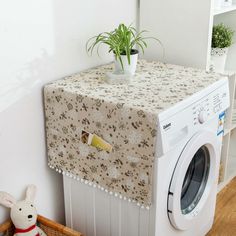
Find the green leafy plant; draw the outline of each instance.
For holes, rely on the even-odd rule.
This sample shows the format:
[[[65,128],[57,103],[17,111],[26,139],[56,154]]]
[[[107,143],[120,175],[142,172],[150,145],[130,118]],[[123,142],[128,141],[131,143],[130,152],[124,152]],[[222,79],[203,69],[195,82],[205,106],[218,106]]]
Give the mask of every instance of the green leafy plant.
[[[221,24],[215,25],[213,26],[212,39],[212,48],[222,48],[229,47],[233,44],[233,40],[234,32],[231,28],[226,26],[222,23]]]
[[[159,39],[152,37],[148,37],[144,36],[148,31],[144,30],[139,32],[131,25],[127,26],[125,24],[121,24],[111,32],[103,32],[89,39],[86,44],[86,51],[92,55],[95,48],[97,48],[97,53],[99,56],[99,47],[103,44],[108,45],[109,49],[109,52],[113,52],[115,56],[115,59],[120,61],[123,70],[123,64],[122,60],[121,55],[126,55],[127,57],[128,63],[130,66],[130,55],[138,53],[137,46],[142,50],[142,53],[144,53],[144,49],[147,48],[147,44],[146,40],[151,39],[153,39],[157,41],[162,45],[161,41]]]

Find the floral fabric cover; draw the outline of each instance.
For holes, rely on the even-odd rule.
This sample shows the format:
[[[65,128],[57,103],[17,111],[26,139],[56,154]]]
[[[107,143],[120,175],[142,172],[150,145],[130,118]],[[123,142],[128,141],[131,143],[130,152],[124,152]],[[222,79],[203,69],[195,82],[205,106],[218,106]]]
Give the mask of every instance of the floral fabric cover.
[[[113,65],[100,66],[59,80],[45,86],[44,91],[48,160],[49,166],[56,169],[59,173],[64,173],[81,181],[98,187],[116,196],[120,196],[144,206],[150,206],[152,202],[153,167],[155,155],[158,119],[158,114],[163,111],[220,79],[219,75],[192,68],[165,64],[153,61],[139,60],[136,74],[128,84],[107,84],[104,79],[105,73],[113,70]],[[110,153],[91,146],[81,141],[81,134],[82,130],[98,135],[112,145],[113,149]]]

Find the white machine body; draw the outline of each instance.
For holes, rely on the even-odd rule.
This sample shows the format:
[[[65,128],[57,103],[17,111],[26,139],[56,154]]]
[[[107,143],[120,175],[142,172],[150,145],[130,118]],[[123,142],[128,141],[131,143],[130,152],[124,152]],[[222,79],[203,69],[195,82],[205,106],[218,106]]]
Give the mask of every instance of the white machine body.
[[[229,91],[227,79],[222,79],[207,88],[170,108],[158,115],[158,134],[156,146],[156,155],[154,167],[153,196],[153,203],[150,210],[142,209],[131,203],[109,195],[95,188],[90,187],[68,177],[64,176],[64,190],[66,214],[66,221],[67,225],[80,231],[87,236],[184,236],[203,236],[209,231],[212,225],[214,217],[222,140],[222,136],[221,113],[229,107]]]

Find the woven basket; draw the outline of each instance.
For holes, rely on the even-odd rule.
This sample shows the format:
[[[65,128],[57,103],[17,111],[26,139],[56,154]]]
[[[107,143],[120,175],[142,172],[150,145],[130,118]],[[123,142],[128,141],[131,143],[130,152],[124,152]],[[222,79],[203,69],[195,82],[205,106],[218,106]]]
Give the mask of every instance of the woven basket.
[[[40,215],[38,215],[37,224],[47,235],[48,236],[83,236],[82,234],[69,228],[65,226],[48,219]],[[0,236],[13,236],[14,234],[14,230],[15,230],[14,226],[11,221],[12,220],[9,220],[2,224],[0,224]]]

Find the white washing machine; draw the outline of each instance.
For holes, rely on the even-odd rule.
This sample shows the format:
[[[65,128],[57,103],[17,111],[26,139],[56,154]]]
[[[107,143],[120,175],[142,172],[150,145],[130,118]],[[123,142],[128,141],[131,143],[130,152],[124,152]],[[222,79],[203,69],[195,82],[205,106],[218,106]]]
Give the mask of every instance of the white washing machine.
[[[87,236],[203,236],[208,232],[212,225],[214,216],[222,139],[223,128],[221,123],[224,115],[223,111],[229,107],[229,95],[228,80],[224,79],[215,83],[209,87],[181,102],[169,109],[159,114],[158,135],[156,149],[153,204],[150,210],[142,209],[126,201],[118,199],[105,193],[91,187],[82,184],[77,181],[64,176],[64,187],[65,197],[66,219],[67,225],[75,229],[79,230]]]

